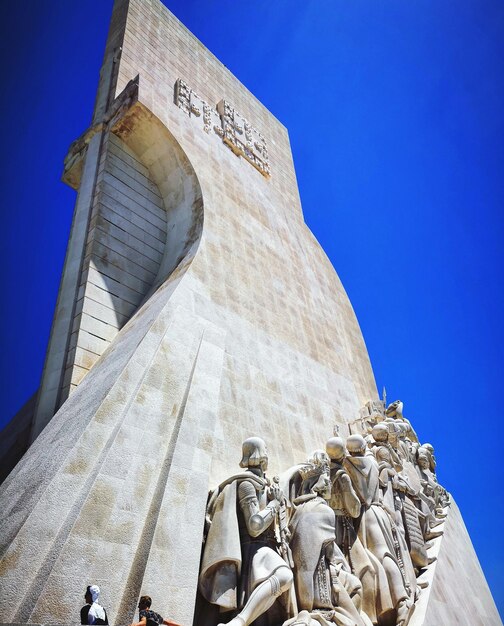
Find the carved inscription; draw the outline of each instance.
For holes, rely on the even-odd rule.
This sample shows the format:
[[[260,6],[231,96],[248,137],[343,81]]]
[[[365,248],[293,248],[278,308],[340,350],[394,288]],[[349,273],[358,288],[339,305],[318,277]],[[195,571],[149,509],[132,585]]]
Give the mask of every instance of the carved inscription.
[[[181,109],[200,124],[204,132],[218,136],[235,154],[244,158],[266,177],[270,177],[270,167],[266,144],[263,136],[242,116],[226,101],[221,99],[216,108],[210,105],[196,94],[184,81],[178,79],[175,86],[175,103]]]
[[[217,110],[221,117],[224,135],[223,140],[235,153],[240,155],[247,159],[255,167],[265,175],[269,177],[270,171],[268,154],[264,137],[226,101],[222,100],[217,105]]]

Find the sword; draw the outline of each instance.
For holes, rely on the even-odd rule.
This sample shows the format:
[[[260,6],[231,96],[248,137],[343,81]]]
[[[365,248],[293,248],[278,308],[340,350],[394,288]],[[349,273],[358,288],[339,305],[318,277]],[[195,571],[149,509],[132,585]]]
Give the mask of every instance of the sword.
[[[283,493],[280,502],[280,506],[277,512],[277,525],[279,530],[280,540],[280,548],[281,556],[290,567],[294,569],[294,562],[291,549],[290,548],[288,540],[289,533],[288,529],[286,499]],[[275,476],[272,481],[278,486],[279,484],[279,477]]]

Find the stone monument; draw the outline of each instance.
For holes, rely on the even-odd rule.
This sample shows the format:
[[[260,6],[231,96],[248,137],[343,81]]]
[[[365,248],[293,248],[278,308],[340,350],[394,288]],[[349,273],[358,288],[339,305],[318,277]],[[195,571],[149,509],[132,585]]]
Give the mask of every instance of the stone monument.
[[[40,389],[19,419],[32,444],[1,486],[1,621],[5,623],[75,623],[85,586],[98,583],[112,624],[131,623],[140,594],[155,597],[157,609],[183,624],[285,624],[496,625],[501,623],[457,507],[437,482],[433,450],[420,445],[399,401],[387,407],[379,400],[366,348],[350,303],[334,269],[303,221],[287,131],[158,0],[116,0],[91,125],[70,147],[62,178],[78,192],[71,234]],[[235,523],[233,559],[222,547],[229,530],[223,514]],[[337,425],[342,438],[322,450]],[[272,481],[265,473],[268,464],[280,478]],[[237,467],[243,444],[242,471]]]

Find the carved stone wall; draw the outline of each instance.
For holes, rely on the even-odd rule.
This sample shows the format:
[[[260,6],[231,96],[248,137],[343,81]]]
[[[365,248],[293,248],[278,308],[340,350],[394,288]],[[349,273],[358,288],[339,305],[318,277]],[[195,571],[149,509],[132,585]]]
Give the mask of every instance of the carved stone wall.
[[[257,433],[269,442],[271,474],[297,462],[332,435],[334,427],[356,419],[364,402],[378,399],[369,357],[354,313],[335,270],[303,221],[287,131],[210,52],[201,45],[158,0],[116,0],[89,142],[83,146],[79,198],[88,194],[89,207],[103,205],[102,219],[114,206],[101,202],[95,176],[110,177],[109,165],[118,176],[108,197],[129,210],[119,216],[134,225],[135,215],[143,220],[144,242],[155,250],[154,259],[131,244],[139,231],[84,215],[76,221],[75,235],[83,246],[94,228],[100,231],[94,264],[79,283],[81,257],[68,266],[67,282],[60,291],[62,306],[53,327],[54,349],[49,355],[37,431],[50,421],[0,489],[0,522],[2,526],[0,621],[68,623],[73,620],[89,580],[103,586],[103,601],[116,624],[131,622],[141,592],[156,597],[156,609],[182,623],[192,623],[208,489],[227,477],[237,463],[242,440]],[[66,349],[73,307],[81,296],[92,298],[105,275],[121,285],[121,294],[99,294],[118,307],[131,306],[98,351],[91,368],[51,420],[62,366],[61,351]],[[162,221],[160,197],[167,216],[165,250],[149,244],[154,214]],[[150,274],[133,302],[128,301],[132,258]],[[182,81],[200,100],[200,116],[175,100]],[[149,207],[130,191],[139,184],[150,195]]]
[[[239,446],[249,432],[261,432],[269,442],[273,457],[283,463],[300,457],[299,438],[314,442],[333,430],[333,424],[354,418],[363,402],[377,393],[365,345],[349,301],[334,269],[303,221],[287,131],[209,52],[203,50],[193,37],[159,2],[133,2],[131,2],[118,72],[117,94],[135,75],[140,74],[140,98],[172,130],[195,167],[205,198],[205,223],[202,243],[190,273],[195,312],[227,329],[226,352],[220,395],[219,423],[213,438],[213,478],[223,477],[233,459],[228,451]],[[228,147],[213,126],[231,132],[229,117],[235,115],[234,126],[244,130],[234,134],[246,139],[245,124],[256,130],[251,143],[257,155],[267,153],[269,178]],[[178,107],[181,81],[190,92],[186,109]],[[211,116],[211,132],[205,132],[205,105]],[[224,112],[222,101],[234,112],[219,120],[218,111]],[[149,54],[141,53],[139,41],[149,40]],[[195,45],[200,51],[196,60],[190,53]],[[191,112],[190,97],[200,115]]]
[[[63,403],[104,352],[118,332],[132,316],[152,286],[159,270],[166,244],[167,214],[161,195],[148,170],[140,163],[131,149],[114,134],[110,134],[109,139],[102,152],[100,169],[95,191],[95,199],[88,230],[88,236],[79,290],[74,310],[73,321],[59,403]]]
[[[430,587],[424,591],[412,620],[410,626],[438,626],[442,624],[457,624],[461,626],[502,626],[502,622],[472,544],[460,512],[454,501],[450,508],[450,512],[444,527],[444,536],[437,540],[436,550],[438,561],[433,566],[432,576],[429,577]]]
[[[377,397],[373,375],[358,323],[336,273],[303,221],[287,131],[157,0],[117,0],[93,125],[67,162],[67,174],[80,185],[79,190],[93,189],[89,206],[97,209],[75,234],[89,243],[89,271],[84,271],[70,310],[82,297],[113,312],[115,304],[132,319],[116,324],[89,370],[1,488],[3,598],[17,598],[1,606],[0,620],[68,622],[90,578],[107,589],[103,599],[117,624],[131,621],[140,591],[159,598],[158,610],[189,624],[194,606],[207,489],[228,474],[244,437],[259,432],[269,441],[272,468],[289,466],[333,431],[334,424],[355,418],[365,399]],[[146,259],[148,249],[135,248],[138,232],[120,220],[143,219],[146,234],[160,205],[161,197],[167,217],[164,258]],[[210,106],[198,118],[176,105],[176,84],[181,79]],[[132,262],[156,277],[125,310]],[[204,131],[209,112],[224,135]],[[121,284],[120,296],[102,287],[109,278]],[[103,221],[120,205],[126,209],[112,221]],[[88,311],[102,331],[104,321]],[[77,334],[85,337],[82,316]]]

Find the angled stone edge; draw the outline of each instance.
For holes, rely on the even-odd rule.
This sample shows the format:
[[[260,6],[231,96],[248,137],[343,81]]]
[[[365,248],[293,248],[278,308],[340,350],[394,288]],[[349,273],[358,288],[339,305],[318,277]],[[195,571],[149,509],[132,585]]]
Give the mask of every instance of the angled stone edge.
[[[138,103],[139,97],[139,77],[138,75],[127,84],[125,88],[113,102],[105,114],[102,120],[89,128],[70,145],[68,152],[64,160],[64,168],[62,176],[62,181],[71,187],[76,190],[80,187],[84,158],[89,144],[91,140],[96,134],[105,130],[110,130],[116,134],[117,126],[122,119],[133,106]]]
[[[423,626],[427,611],[432,590],[438,562],[438,558],[441,550],[444,534],[428,542],[431,544],[427,551],[429,559],[436,558],[433,562],[425,568],[421,575],[417,577],[418,586],[420,589],[420,593],[419,597],[415,603],[415,610],[409,622],[408,626]],[[450,513],[450,506],[443,508],[443,513],[447,515],[442,524],[435,528],[437,530],[444,530],[446,527],[446,522]]]

